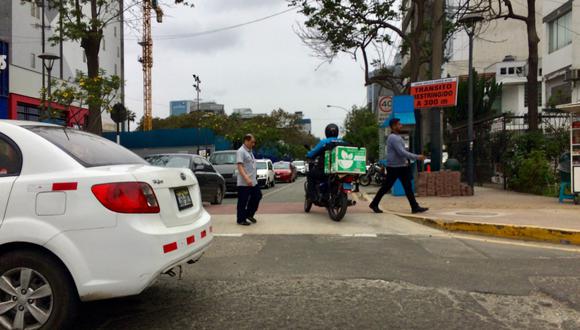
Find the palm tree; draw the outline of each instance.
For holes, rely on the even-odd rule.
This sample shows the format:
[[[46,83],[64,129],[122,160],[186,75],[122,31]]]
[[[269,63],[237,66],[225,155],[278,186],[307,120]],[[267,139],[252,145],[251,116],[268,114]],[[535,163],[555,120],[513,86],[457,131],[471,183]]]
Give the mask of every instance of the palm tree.
[[[135,122],[136,118],[136,114],[132,111],[131,110],[127,110],[127,131],[130,132],[130,124],[131,122]]]

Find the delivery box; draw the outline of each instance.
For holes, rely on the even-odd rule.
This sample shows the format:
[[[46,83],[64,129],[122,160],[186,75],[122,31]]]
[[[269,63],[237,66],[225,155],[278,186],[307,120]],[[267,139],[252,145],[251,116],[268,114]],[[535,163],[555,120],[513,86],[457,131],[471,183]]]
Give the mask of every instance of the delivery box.
[[[351,147],[343,146],[338,146],[330,151],[325,151],[325,157],[324,170],[325,174],[333,173],[350,174],[362,174],[366,173],[366,148]]]

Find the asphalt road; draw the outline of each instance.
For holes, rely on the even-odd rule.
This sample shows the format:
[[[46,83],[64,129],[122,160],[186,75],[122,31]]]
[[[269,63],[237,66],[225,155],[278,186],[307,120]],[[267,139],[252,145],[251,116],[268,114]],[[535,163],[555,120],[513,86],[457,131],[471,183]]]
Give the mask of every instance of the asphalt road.
[[[84,304],[77,325],[78,329],[278,329],[283,328],[314,329],[342,328],[373,329],[397,328],[417,329],[580,329],[580,249],[572,247],[491,239],[464,235],[452,235],[414,224],[407,226],[404,219],[378,218],[374,214],[354,213],[340,223],[332,223],[322,212],[311,216],[325,226],[324,234],[280,234],[278,222],[292,221],[293,215],[278,216],[267,214],[259,215],[265,221],[253,226],[259,233],[220,234],[200,262],[184,268],[183,279],[163,277],[154,285],[138,296]],[[264,208],[284,202],[297,203],[303,199],[302,183],[296,182],[264,191]],[[381,225],[367,227],[376,231],[368,235],[343,235],[339,229],[373,221]],[[207,207],[210,212],[220,213],[220,208]],[[227,208],[233,205],[223,205],[221,218]]]

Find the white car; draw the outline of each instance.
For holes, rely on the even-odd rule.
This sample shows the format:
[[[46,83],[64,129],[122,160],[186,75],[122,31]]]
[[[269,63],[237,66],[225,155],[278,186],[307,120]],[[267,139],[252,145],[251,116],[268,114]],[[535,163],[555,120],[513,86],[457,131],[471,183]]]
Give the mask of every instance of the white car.
[[[258,159],[256,162],[257,172],[257,176],[258,184],[262,187],[269,188],[275,186],[275,174],[273,169],[273,165],[270,159]]]
[[[308,170],[306,162],[301,160],[296,160],[291,163],[296,167],[298,173],[301,175],[306,175],[308,172]]]
[[[190,169],[163,168],[150,166],[140,157],[120,146],[95,135],[54,125],[31,122],[0,120],[0,328],[15,329],[59,329],[71,325],[79,301],[90,301],[139,294],[164,273],[172,274],[172,268],[197,261],[208,247],[213,237],[210,215],[203,209],[198,183]]]

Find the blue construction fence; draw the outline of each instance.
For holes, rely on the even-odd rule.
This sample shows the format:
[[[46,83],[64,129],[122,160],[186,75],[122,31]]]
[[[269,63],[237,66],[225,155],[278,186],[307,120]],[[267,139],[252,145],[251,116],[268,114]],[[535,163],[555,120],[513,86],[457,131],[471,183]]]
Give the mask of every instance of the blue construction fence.
[[[147,131],[119,132],[121,145],[129,149],[156,149],[178,147],[203,146],[213,145],[216,151],[232,149],[232,143],[221,136],[217,135],[212,130],[204,128],[187,128],[185,129],[167,129]],[[116,143],[117,132],[105,132],[102,136]]]

